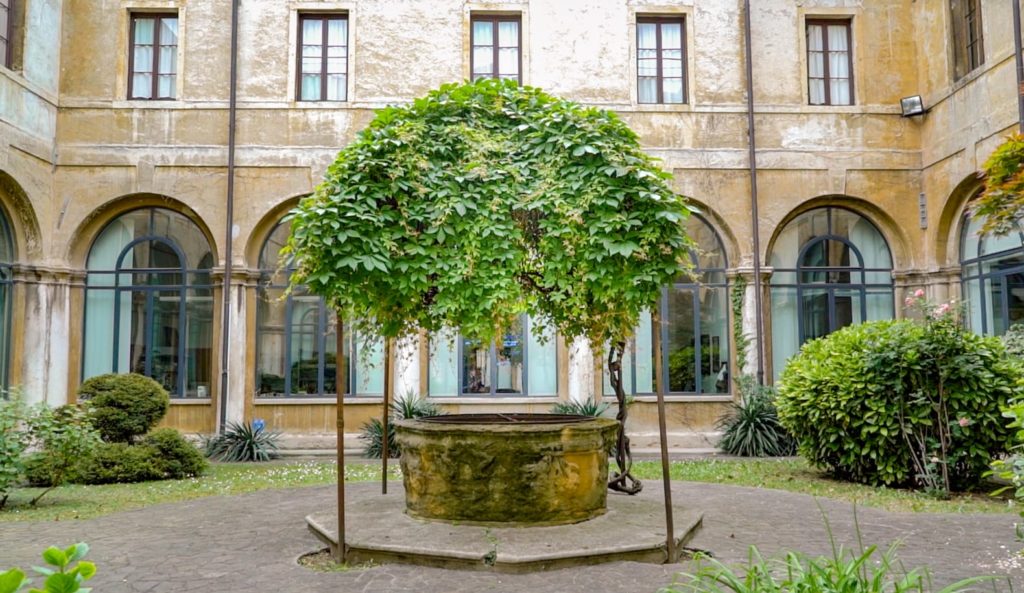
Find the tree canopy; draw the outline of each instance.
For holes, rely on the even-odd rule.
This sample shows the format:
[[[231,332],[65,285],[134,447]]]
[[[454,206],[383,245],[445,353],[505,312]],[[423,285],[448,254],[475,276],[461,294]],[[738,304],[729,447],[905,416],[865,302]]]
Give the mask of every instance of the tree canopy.
[[[635,133],[613,112],[585,107],[509,81],[483,80],[471,83],[445,85],[408,105],[385,108],[338,156],[313,194],[291,211],[292,231],[284,253],[290,253],[298,267],[291,280],[326,298],[329,305],[364,329],[389,337],[456,327],[466,336],[490,341],[523,312],[540,316],[567,339],[584,336],[597,346],[630,336],[641,312],[654,304],[661,288],[688,266],[690,245],[682,226],[690,211],[685,199],[670,188],[669,177],[640,147]]]
[[[985,189],[973,208],[973,214],[984,218],[982,231],[986,233],[1004,234],[1016,230],[1018,220],[1024,217],[1024,150],[1024,137],[1020,134],[1011,134],[983,165],[983,174],[985,178]]]

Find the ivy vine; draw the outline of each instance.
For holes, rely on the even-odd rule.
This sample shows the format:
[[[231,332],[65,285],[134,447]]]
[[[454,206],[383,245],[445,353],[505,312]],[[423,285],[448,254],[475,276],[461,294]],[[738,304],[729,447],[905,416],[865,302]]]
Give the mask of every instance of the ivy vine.
[[[737,275],[732,284],[730,297],[732,309],[732,319],[734,340],[736,352],[735,356],[737,369],[734,375],[738,381],[747,365],[747,353],[750,343],[750,337],[744,332],[743,323],[743,312],[747,283],[744,277]]]

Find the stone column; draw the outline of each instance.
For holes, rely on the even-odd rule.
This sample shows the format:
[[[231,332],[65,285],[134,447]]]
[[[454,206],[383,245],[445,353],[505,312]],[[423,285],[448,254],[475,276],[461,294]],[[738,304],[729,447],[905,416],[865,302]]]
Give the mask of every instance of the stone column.
[[[420,382],[420,350],[419,346],[420,338],[418,334],[399,339],[396,344],[394,365],[395,383],[394,393],[395,397],[403,397],[410,393],[416,396],[421,393]]]
[[[228,354],[227,359],[228,381],[228,390],[225,407],[225,422],[243,423],[247,399],[253,397],[248,387],[249,383],[248,348],[255,348],[255,339],[250,339],[248,332],[247,307],[247,291],[252,280],[247,270],[234,267],[230,284],[229,304],[230,314],[227,339]],[[217,356],[223,356],[218,351]]]
[[[769,283],[773,269],[769,267],[761,267],[762,310],[763,320],[762,327],[764,334],[764,345],[758,344],[757,336],[758,332],[758,314],[755,295],[756,285],[754,281],[754,271],[753,267],[744,266],[728,271],[727,276],[729,280],[729,295],[730,323],[734,312],[732,302],[733,288],[738,280],[742,280],[745,284],[741,320],[742,332],[748,341],[748,346],[745,352],[745,363],[742,368],[738,369],[738,374],[757,375],[757,352],[760,347],[763,355],[765,377],[766,381],[770,376],[769,361],[770,343],[770,327],[768,323],[770,306],[770,296]],[[736,347],[736,339],[740,337],[733,335],[733,347]],[[738,355],[736,360],[742,358]]]
[[[14,316],[20,316],[17,322],[10,325],[20,325],[22,329],[21,354],[21,387],[27,402],[31,404],[44,402],[52,406],[67,404],[69,397],[68,391],[70,339],[70,306],[71,274],[70,270],[47,269],[39,267],[22,267],[13,271],[17,290],[21,290],[24,297],[24,309],[11,311]],[[12,354],[12,362],[17,358]],[[11,336],[13,345],[15,336]]]
[[[587,338],[578,337],[569,345],[568,364],[568,395],[570,400],[579,401],[584,401],[594,396],[595,383],[594,370],[594,354]]]

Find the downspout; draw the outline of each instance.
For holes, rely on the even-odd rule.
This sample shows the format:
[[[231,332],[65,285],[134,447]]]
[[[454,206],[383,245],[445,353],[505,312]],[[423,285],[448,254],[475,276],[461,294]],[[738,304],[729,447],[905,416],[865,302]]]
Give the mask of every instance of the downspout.
[[[764,337],[760,250],[757,173],[755,124],[754,113],[753,82],[751,36],[751,19],[750,0],[744,0],[744,28],[746,81],[749,166],[751,189],[751,206],[753,250],[755,312],[756,316],[757,370],[757,380],[760,385],[764,384]]]
[[[237,82],[238,22],[240,0],[232,0],[231,32],[230,43],[230,68],[229,73],[230,81],[229,102],[228,145],[226,207],[225,240],[225,257],[223,285],[222,335],[220,401],[220,413],[218,433],[223,432],[227,419],[228,387],[228,367],[230,338],[231,286],[233,251],[233,226],[236,134]]]
[[[1021,13],[1019,0],[1012,0],[1013,14],[1013,25],[1016,66],[1017,97],[1018,107],[1018,124],[1020,133],[1024,133],[1024,54],[1022,54],[1021,25]]]

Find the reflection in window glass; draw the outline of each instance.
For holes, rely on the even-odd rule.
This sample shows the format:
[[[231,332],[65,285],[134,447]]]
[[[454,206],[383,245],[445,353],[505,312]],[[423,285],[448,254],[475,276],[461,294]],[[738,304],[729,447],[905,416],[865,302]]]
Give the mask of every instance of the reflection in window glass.
[[[961,259],[963,291],[968,323],[972,330],[987,335],[1003,335],[1012,324],[1024,322],[1024,235],[1018,225],[1015,231],[1002,235],[982,235],[980,231],[984,219],[967,218],[964,223],[961,239]]]

